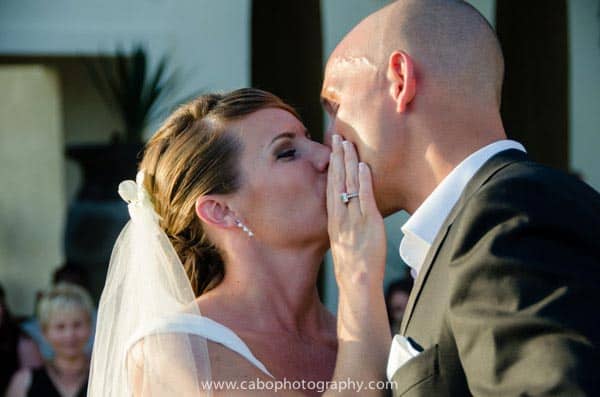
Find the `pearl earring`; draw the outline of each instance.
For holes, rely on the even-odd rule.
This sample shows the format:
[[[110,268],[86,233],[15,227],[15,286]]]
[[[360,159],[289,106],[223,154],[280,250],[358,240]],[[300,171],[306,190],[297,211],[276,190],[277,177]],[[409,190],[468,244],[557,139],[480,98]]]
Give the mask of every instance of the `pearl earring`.
[[[236,220],[236,225],[240,228],[246,233],[247,233],[249,237],[253,237],[254,235],[254,233],[246,226],[239,220]]]

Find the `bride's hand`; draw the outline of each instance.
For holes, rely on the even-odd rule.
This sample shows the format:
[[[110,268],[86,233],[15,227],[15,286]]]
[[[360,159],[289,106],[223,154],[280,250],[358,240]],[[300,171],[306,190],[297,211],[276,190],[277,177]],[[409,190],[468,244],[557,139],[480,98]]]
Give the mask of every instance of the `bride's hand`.
[[[359,163],[356,151],[351,142],[342,140],[339,135],[333,135],[332,140],[332,151],[329,165],[327,194],[328,226],[336,279],[341,289],[350,289],[363,285],[368,287],[382,289],[386,252],[386,239],[383,219],[377,207],[373,191],[371,172],[366,163]],[[349,194],[358,192],[358,197],[350,198],[348,202],[344,203],[342,197],[343,192]]]
[[[371,173],[367,165],[358,162],[358,156],[351,142],[342,143],[340,136],[334,135],[332,141],[332,152],[329,165],[327,194],[328,228],[336,278],[339,288],[338,313],[337,320],[338,352],[334,380],[350,379],[368,382],[383,379],[391,338],[383,293],[383,280],[386,251],[386,241],[383,219],[377,208],[373,191]],[[358,197],[350,198],[347,203],[343,203],[343,193],[358,193]]]

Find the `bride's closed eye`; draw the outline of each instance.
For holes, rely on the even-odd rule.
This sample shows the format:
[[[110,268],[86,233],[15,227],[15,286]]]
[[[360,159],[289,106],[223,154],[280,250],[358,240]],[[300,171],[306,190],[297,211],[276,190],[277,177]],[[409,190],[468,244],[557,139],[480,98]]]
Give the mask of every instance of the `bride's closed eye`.
[[[290,161],[298,157],[298,150],[293,147],[295,140],[298,138],[295,133],[291,132],[282,134],[273,140],[282,139],[283,143],[274,153],[274,157],[278,160]],[[309,131],[305,129],[304,134],[305,138],[311,141],[314,141]]]
[[[296,157],[296,154],[297,150],[295,149],[287,149],[277,152],[276,157],[278,160],[281,159],[285,159],[290,160]]]

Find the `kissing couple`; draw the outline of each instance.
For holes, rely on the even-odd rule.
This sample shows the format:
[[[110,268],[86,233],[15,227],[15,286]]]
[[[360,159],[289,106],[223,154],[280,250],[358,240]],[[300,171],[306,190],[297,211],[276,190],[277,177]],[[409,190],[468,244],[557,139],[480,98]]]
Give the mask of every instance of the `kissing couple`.
[[[326,66],[321,101],[331,120],[323,145],[313,140],[294,109],[273,94],[254,89],[203,95],[180,107],[167,119],[146,145],[137,180],[121,183],[120,194],[129,204],[131,219],[117,240],[100,304],[88,395],[94,397],[121,396],[284,396],[317,395],[472,396],[597,396],[600,333],[597,304],[600,300],[600,195],[581,181],[531,161],[520,143],[507,139],[499,111],[504,67],[498,39],[484,18],[466,2],[449,0],[398,0],[364,19],[337,45]],[[416,280],[399,335],[390,335],[382,288],[386,248],[383,218],[402,209],[412,215],[402,229],[401,255]],[[340,303],[336,318],[321,304],[315,281],[326,250],[332,253]],[[255,381],[310,385],[279,390],[243,388]],[[349,379],[363,388],[341,390],[334,385]],[[327,391],[309,386],[329,382]],[[391,390],[376,386],[388,378]]]

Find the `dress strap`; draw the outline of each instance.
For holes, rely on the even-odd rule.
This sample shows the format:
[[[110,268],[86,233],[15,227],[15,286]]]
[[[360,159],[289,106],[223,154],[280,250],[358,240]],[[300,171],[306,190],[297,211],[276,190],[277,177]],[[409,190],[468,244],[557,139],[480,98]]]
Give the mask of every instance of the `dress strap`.
[[[220,323],[206,317],[192,314],[182,313],[165,318],[162,318],[138,331],[131,340],[129,346],[133,346],[138,341],[149,335],[164,333],[178,333],[191,334],[201,336],[213,342],[218,343],[241,355],[268,376],[274,379],[274,377],[267,369],[263,363],[254,356],[249,348],[234,331]]]

